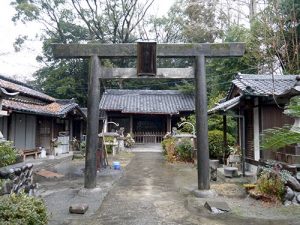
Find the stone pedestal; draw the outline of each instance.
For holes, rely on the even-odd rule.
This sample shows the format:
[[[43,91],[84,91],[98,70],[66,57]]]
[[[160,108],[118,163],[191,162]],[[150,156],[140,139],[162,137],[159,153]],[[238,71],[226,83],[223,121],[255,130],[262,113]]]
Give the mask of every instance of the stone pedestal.
[[[238,177],[238,168],[236,167],[224,167],[224,176],[227,177],[231,178],[236,177]]]
[[[209,189],[211,190],[201,190],[195,189],[197,190],[193,190],[192,193],[193,193],[195,197],[200,198],[213,198],[217,196],[217,193],[213,190]]]

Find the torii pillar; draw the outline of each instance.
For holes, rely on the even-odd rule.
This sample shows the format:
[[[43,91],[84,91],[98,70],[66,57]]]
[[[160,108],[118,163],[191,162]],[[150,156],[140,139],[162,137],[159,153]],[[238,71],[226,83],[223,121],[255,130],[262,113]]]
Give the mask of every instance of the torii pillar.
[[[243,56],[245,49],[244,43],[190,43],[188,44],[157,44],[156,53],[157,57],[163,57],[182,58],[191,57],[195,59],[195,69],[185,68],[158,68],[155,77],[151,76],[151,78],[195,78],[196,84],[196,97],[195,101],[196,109],[196,131],[197,141],[196,145],[197,149],[198,171],[198,190],[210,190],[209,169],[208,132],[207,113],[207,95],[206,82],[205,61],[206,57],[230,57]],[[94,44],[54,44],[53,49],[54,57],[59,58],[90,58],[90,66],[88,92],[88,110],[87,143],[84,188],[96,188],[96,152],[98,140],[98,127],[100,92],[99,79],[138,79],[137,70],[133,68],[102,68],[100,71],[100,63],[99,58],[108,58],[137,57],[137,44]]]

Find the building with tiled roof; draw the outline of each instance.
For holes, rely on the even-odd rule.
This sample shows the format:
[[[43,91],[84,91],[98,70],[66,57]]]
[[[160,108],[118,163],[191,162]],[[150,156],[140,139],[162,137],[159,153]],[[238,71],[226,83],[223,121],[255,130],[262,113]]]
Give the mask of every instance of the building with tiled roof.
[[[297,81],[296,80],[297,75],[256,75],[244,74],[240,74],[236,76],[236,78],[232,81],[233,85],[232,88],[237,87],[240,91],[244,93],[244,95],[263,96],[268,96],[273,95],[277,96],[281,95],[287,91],[294,87]],[[230,92],[229,95],[227,96],[230,96]]]
[[[100,103],[100,109],[107,111],[120,111],[123,113],[148,114],[165,114],[174,115],[179,114],[183,111],[193,111],[195,106],[194,101],[194,96],[185,94],[177,90],[127,90],[109,89],[104,93]]]
[[[238,122],[239,136],[239,144],[244,153],[246,164],[251,168],[256,168],[251,165],[256,164],[260,160],[269,160],[267,159],[277,160],[289,164],[300,164],[300,153],[298,149],[293,147],[282,149],[278,152],[272,151],[260,151],[260,135],[263,130],[275,127],[281,127],[286,124],[293,124],[295,120],[283,113],[285,105],[286,105],[291,97],[300,94],[300,77],[296,75],[264,75],[238,74],[232,82],[228,93],[225,99],[220,102],[214,107],[208,111],[209,114],[220,113],[227,116],[227,112],[231,111],[230,115],[236,117]]]
[[[32,149],[38,147],[44,147],[50,152],[52,138],[57,138],[60,132],[64,132],[69,134],[70,139],[74,137],[80,137],[80,134],[84,131],[80,130],[83,126],[82,121],[85,117],[84,113],[80,109],[77,103],[73,100],[64,100],[56,99],[37,90],[21,82],[0,75],[0,86],[1,92],[0,97],[1,105],[0,130],[5,138],[14,142],[15,147],[18,149]]]
[[[162,136],[171,131],[172,126],[176,126],[181,117],[191,114],[195,110],[194,96],[185,94],[176,90],[129,90],[109,89],[111,90],[106,90],[101,99],[99,109],[106,112],[108,121],[112,121],[118,123],[120,127],[125,127],[125,133],[133,133],[137,142],[155,142],[159,142],[160,138],[150,137],[148,141],[142,137],[136,137],[143,133],[152,134],[158,134],[158,136]],[[110,129],[115,129],[114,125],[110,124]]]

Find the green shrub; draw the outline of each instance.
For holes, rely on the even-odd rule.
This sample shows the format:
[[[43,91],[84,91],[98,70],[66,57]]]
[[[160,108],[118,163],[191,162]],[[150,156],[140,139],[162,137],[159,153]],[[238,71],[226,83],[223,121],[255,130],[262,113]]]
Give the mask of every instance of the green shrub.
[[[23,193],[19,194],[13,194],[6,196],[0,196],[0,224],[3,225],[42,225],[47,224],[48,218],[45,205],[42,199],[37,198],[29,196]]]
[[[129,148],[133,146],[135,143],[135,142],[134,138],[132,134],[128,133],[125,138],[124,141],[124,146]]]
[[[165,138],[161,143],[163,150],[163,154],[166,155],[167,155],[167,149],[171,143],[175,142],[175,139],[173,138],[168,137],[170,138]]]
[[[172,162],[176,159],[175,150],[175,139],[173,138],[167,138],[163,140],[161,144],[162,144],[163,149],[163,153],[166,157],[167,161]]]
[[[12,142],[6,141],[2,142],[0,142],[0,167],[3,167],[12,164],[16,162],[17,155],[16,151],[12,146]]]
[[[257,182],[257,188],[259,191],[260,192],[268,196],[276,198],[278,200],[282,201],[284,196],[285,191],[284,182],[280,176],[279,174],[272,172],[263,172],[263,173],[260,177]]]
[[[177,139],[169,137],[170,138],[165,138],[162,142],[163,153],[166,157],[167,161],[172,162],[176,160],[181,161],[186,161],[190,162],[192,161],[193,145],[190,139],[187,139],[185,138],[180,141],[177,140]]]
[[[190,139],[186,139],[186,138],[177,143],[175,148],[175,152],[177,156],[178,160],[183,161],[189,161],[189,162],[193,160],[192,158],[193,148],[194,150],[192,142]]]
[[[224,150],[223,145],[224,147],[223,138],[223,131],[219,130],[211,130],[213,131],[208,131],[208,143],[210,158],[218,158],[223,157],[224,153]],[[230,146],[234,145],[235,141],[234,137],[228,133],[227,134],[227,144]],[[225,155],[228,155],[229,153],[229,149],[227,149],[225,153]]]

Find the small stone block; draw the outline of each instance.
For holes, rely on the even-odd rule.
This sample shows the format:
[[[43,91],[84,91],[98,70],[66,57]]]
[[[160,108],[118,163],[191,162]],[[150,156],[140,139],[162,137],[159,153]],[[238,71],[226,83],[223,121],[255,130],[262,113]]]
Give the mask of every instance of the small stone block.
[[[238,168],[236,167],[225,167],[224,170],[224,176],[227,177],[233,178],[234,177],[238,177]]]
[[[207,201],[204,205],[204,207],[211,211],[211,212],[215,212],[214,211],[213,209],[217,209],[222,211],[225,212],[229,212],[230,210],[230,209],[227,203],[225,202],[217,202]]]
[[[74,204],[69,207],[69,211],[70,213],[79,214],[84,214],[88,209],[88,204]]]

